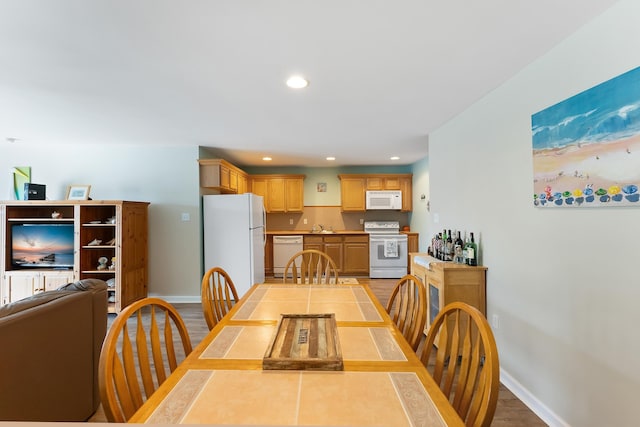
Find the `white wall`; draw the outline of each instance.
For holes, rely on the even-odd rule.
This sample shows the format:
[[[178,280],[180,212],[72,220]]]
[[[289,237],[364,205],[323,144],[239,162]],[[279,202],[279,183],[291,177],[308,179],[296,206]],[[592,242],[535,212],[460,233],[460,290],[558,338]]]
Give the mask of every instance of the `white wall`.
[[[429,228],[429,220],[430,214],[428,208],[430,202],[429,169],[429,157],[425,158],[413,164],[412,170],[413,178],[412,189],[413,201],[412,205],[413,209],[410,215],[410,226],[412,231],[419,232],[419,251],[426,253],[432,236],[434,231]]]
[[[0,146],[0,178],[0,199],[11,199],[12,178],[11,169],[15,166],[32,166],[32,182],[47,185],[47,199],[65,199],[67,184],[91,184],[91,199],[149,201],[149,294],[162,296],[175,301],[186,295],[192,300],[199,300],[201,259],[200,248],[200,200],[198,190],[198,146],[182,147],[117,145],[106,147],[94,145],[34,145],[23,142],[11,144],[3,141]],[[181,221],[181,213],[189,213],[191,221],[186,222]]]
[[[640,211],[636,208],[544,209],[533,208],[531,122],[532,114],[640,65],[640,1],[623,0],[499,88],[430,135],[429,171],[430,175],[431,211],[429,227],[465,229],[478,232],[480,238],[483,262],[488,268],[488,318],[499,316],[499,328],[495,329],[503,372],[503,378],[552,425],[595,426],[637,426],[637,401],[640,396],[640,308],[640,278],[638,273],[640,230]],[[433,213],[439,214],[440,224],[433,224]],[[453,174],[451,165],[459,165]]]

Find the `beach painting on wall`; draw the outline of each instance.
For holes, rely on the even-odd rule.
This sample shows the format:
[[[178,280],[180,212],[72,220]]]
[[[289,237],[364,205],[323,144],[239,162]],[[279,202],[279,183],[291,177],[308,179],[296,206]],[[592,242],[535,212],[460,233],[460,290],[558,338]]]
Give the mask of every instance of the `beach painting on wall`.
[[[534,183],[534,205],[540,207],[592,207],[615,206],[640,206],[638,188],[640,184],[640,66],[532,115],[532,128]]]

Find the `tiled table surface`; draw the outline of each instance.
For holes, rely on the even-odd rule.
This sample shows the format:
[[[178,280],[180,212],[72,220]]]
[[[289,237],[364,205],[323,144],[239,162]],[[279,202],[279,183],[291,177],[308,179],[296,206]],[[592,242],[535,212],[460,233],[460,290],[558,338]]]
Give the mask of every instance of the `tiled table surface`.
[[[406,426],[431,426],[462,425],[462,423],[379,304],[365,285],[292,285],[265,284],[254,286],[234,309],[203,341],[130,421],[134,422],[161,423],[249,425]],[[261,362],[282,313],[324,313],[335,312],[345,371],[262,371]]]

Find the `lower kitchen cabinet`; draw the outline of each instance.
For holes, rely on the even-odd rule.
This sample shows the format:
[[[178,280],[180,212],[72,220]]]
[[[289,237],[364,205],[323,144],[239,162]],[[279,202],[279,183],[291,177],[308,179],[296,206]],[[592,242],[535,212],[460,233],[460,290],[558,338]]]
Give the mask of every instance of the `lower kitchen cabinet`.
[[[345,237],[344,246],[344,269],[346,274],[361,275],[369,275],[369,236],[360,236],[354,235]]]
[[[407,252],[409,255],[407,258],[408,267],[407,265],[408,270],[406,271],[411,271],[411,259],[410,254],[419,251],[419,233],[415,232],[409,232],[403,231],[402,233],[407,234]]]
[[[425,327],[426,331],[442,308],[449,303],[458,301],[466,303],[478,309],[486,316],[486,266],[468,266],[464,264],[458,264],[451,262],[443,262],[422,253],[411,253],[411,274],[417,277],[425,284],[427,293],[427,317]]]
[[[329,235],[304,235],[304,249],[313,249],[321,251],[329,255],[337,265],[338,271],[341,276],[350,275],[368,275],[369,271],[369,236],[360,234],[333,234]]]
[[[267,235],[265,245],[265,276],[270,276],[274,274],[273,266],[274,268],[273,259],[273,235]]]

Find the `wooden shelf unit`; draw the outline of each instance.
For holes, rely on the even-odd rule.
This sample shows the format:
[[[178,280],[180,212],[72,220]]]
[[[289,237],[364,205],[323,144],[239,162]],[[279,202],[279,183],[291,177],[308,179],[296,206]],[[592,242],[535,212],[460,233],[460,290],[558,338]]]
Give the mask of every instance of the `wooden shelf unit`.
[[[53,289],[63,284],[87,278],[99,278],[112,284],[109,289],[109,311],[116,313],[131,303],[147,296],[148,270],[148,202],[112,201],[8,201],[0,203],[0,238],[4,254],[0,260],[0,306],[42,291]],[[13,223],[41,223],[74,224],[74,246],[73,269],[65,270],[40,268],[26,269],[15,268],[11,262],[11,227]],[[105,269],[98,269],[101,256],[108,259]],[[52,218],[53,211],[62,214],[59,218]]]

